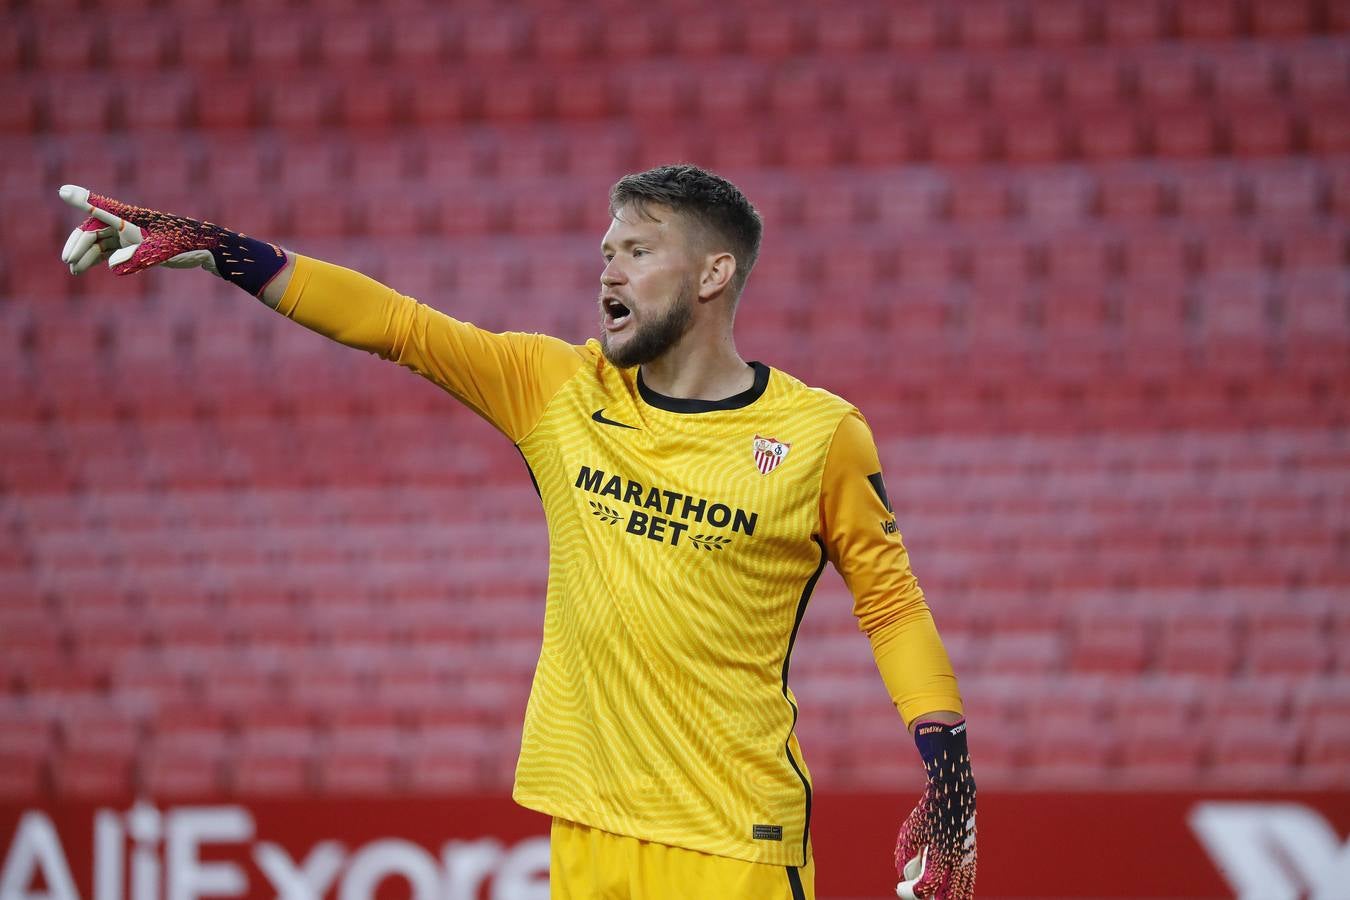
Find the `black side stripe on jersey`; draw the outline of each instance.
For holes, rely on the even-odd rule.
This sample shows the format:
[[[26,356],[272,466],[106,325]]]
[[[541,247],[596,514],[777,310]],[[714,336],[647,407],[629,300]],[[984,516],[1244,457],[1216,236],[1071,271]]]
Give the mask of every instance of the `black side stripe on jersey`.
[[[806,896],[800,874],[797,867],[787,867],[787,874],[791,892],[792,900],[806,900]]]
[[[812,539],[819,547],[820,557],[817,567],[805,585],[797,606],[794,622],[782,667],[782,692],[792,709],[792,724],[785,746],[788,760],[802,783],[805,795],[805,825],[803,835],[803,864],[805,864],[807,849],[809,845],[809,836],[812,798],[811,787],[799,764],[795,759],[791,750],[790,740],[798,718],[798,708],[788,696],[788,679],[792,650],[810,597],[826,563],[827,555],[823,540],[817,535],[813,535]]]
[[[537,495],[542,499],[542,495],[535,475],[529,463],[522,450],[517,446],[516,448],[522,457],[522,459],[525,463],[532,485]]]

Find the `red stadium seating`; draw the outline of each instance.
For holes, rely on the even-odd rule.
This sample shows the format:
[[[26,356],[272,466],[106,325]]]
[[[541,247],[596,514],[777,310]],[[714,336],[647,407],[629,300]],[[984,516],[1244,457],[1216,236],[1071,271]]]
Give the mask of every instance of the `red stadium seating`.
[[[356,2],[221,18],[220,4],[201,0],[174,9],[25,3],[0,30],[0,67],[12,84],[0,124],[0,181],[8,209],[0,251],[0,348],[13,363],[0,378],[0,519],[13,537],[0,551],[0,700],[0,797],[500,790],[508,784],[542,605],[545,533],[521,463],[441,391],[279,320],[219,282],[178,273],[72,278],[50,256],[73,223],[49,195],[63,181],[222,221],[347,264],[480,325],[590,336],[607,186],[621,173],[681,158],[732,174],[765,216],[767,242],[742,310],[745,349],[859,402],[876,432],[902,525],[968,695],[982,780],[1042,785],[1345,784],[1350,623],[1334,605],[1349,580],[1331,488],[1350,462],[1336,442],[1350,364],[1348,63],[1344,5],[1272,0],[993,0],[753,9],[702,4],[619,14],[538,4],[417,12]],[[895,737],[843,590],[823,584],[793,660],[803,739],[820,785],[910,786],[913,767],[874,763]],[[522,536],[510,552],[480,525],[488,516]]]

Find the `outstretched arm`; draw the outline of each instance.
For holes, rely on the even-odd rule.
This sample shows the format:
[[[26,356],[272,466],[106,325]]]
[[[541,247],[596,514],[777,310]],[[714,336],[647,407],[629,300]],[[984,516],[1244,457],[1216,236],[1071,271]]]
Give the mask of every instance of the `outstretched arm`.
[[[105,259],[115,275],[126,276],[160,264],[172,268],[201,267],[241,287],[280,314],[345,345],[375,353],[428,378],[465,403],[516,442],[529,432],[558,388],[579,369],[584,361],[580,349],[541,334],[494,334],[455,319],[352,270],[283,250],[278,246],[207,222],[123,203],[68,184],[59,193],[66,202],[89,215],[68,238],[61,259],[78,275]]]

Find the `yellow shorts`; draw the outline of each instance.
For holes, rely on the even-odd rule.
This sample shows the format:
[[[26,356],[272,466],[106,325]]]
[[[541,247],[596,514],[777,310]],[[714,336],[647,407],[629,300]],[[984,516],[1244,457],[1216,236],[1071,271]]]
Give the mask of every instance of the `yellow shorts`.
[[[774,866],[723,857],[616,835],[555,817],[551,830],[550,895],[553,900],[814,900],[814,861],[809,859],[805,867]]]

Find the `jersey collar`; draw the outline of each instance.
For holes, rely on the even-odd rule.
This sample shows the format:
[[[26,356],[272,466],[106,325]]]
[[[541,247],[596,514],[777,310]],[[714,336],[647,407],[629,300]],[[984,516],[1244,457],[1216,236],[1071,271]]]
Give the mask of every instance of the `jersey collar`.
[[[720,400],[707,400],[670,397],[656,392],[646,385],[640,369],[637,374],[637,384],[640,396],[645,403],[656,408],[675,413],[700,413],[713,411],[738,409],[748,406],[760,398],[767,388],[770,372],[769,367],[757,361],[752,361],[747,364],[754,370],[755,375],[753,385],[744,391]]]

